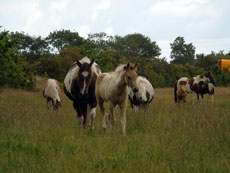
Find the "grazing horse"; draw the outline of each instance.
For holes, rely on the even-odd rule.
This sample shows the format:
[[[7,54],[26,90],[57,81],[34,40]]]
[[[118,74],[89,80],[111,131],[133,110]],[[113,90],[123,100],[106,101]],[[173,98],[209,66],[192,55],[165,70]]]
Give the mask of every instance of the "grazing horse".
[[[61,100],[59,94],[61,92],[58,81],[54,79],[48,79],[45,84],[43,91],[43,96],[46,100],[48,109],[49,108],[52,107],[53,109],[54,110],[58,112],[60,107],[61,107]]]
[[[209,94],[210,95],[212,99],[212,103],[213,103],[213,99],[214,93],[215,92],[214,89],[214,85],[211,83],[207,83],[202,87],[201,92],[202,93],[200,93],[203,100],[204,94]]]
[[[179,85],[178,89],[177,87],[177,93],[176,91],[177,97],[177,103],[184,102],[186,102],[187,90],[186,85]]]
[[[93,128],[93,121],[96,115],[96,109],[97,103],[95,93],[95,85],[97,77],[101,74],[101,71],[99,67],[94,61],[94,60],[89,61],[91,60],[87,57],[84,57],[81,61],[77,60],[72,66],[66,76],[64,80],[64,91],[66,95],[69,99],[73,101],[73,106],[77,113],[79,121],[79,126],[80,128],[85,127],[85,126],[87,119],[87,113],[89,113],[89,126],[92,130]]]
[[[190,79],[186,77],[183,77],[176,81],[174,87],[174,99],[176,103],[177,101],[177,96],[176,92],[178,87],[181,85],[186,85],[187,91],[189,93],[195,92],[197,94],[197,98],[199,101],[199,94],[201,94],[201,92],[202,88],[205,83],[210,82],[213,84],[215,84],[215,81],[210,72],[208,72],[202,75],[197,75],[197,76]],[[194,102],[194,97],[193,100]]]
[[[134,109],[139,106],[142,106],[147,107],[149,103],[153,100],[154,96],[154,90],[151,84],[145,77],[139,76],[138,76],[136,80],[138,88],[138,92],[134,93],[132,89],[129,86],[128,89],[129,89],[128,92],[129,100],[131,104],[132,109]]]
[[[99,76],[96,82],[96,95],[97,99],[103,119],[103,128],[106,129],[105,110],[104,106],[103,105],[104,101],[108,102],[109,104],[109,115],[110,125],[111,129],[114,129],[115,121],[115,116],[114,114],[116,105],[119,105],[120,109],[121,118],[121,122],[123,133],[124,134],[126,134],[126,111],[128,95],[128,86],[130,86],[134,92],[138,92],[138,86],[137,88],[136,80],[138,76],[136,72],[136,64],[134,65],[130,65],[129,63],[126,65],[121,65],[116,68],[115,72],[103,73]]]

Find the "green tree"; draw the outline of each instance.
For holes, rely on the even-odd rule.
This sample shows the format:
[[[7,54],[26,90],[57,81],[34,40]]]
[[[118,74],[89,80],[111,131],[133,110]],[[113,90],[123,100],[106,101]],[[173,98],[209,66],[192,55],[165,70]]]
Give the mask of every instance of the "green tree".
[[[113,37],[112,36],[108,36],[105,32],[100,32],[102,33],[88,34],[88,38],[87,41],[91,43],[93,49],[97,50],[98,51],[109,50],[111,45],[110,43],[113,41]]]
[[[9,36],[11,41],[16,48],[18,49],[21,54],[21,57],[30,63],[34,63],[36,61],[42,56],[49,54],[49,51],[48,44],[45,39],[41,38],[40,36],[38,37],[32,37],[27,34],[26,34],[23,32],[11,32]]]
[[[173,60],[170,62],[177,64],[184,64],[188,63],[193,64],[195,57],[195,48],[192,43],[186,44],[184,38],[182,37],[177,37],[171,45],[170,43],[171,49],[171,53],[170,58]]]
[[[216,71],[218,68],[218,60],[216,55],[212,53],[212,54],[207,55],[201,54],[197,54],[196,56],[196,60],[195,65],[202,68],[205,71]]]
[[[69,30],[58,30],[60,31],[55,31],[50,33],[46,38],[47,41],[50,45],[53,51],[55,51],[55,47],[59,52],[64,48],[65,48],[69,46],[79,46],[83,44],[84,40],[83,38],[79,36],[78,32],[73,32]]]
[[[161,54],[160,52],[161,50],[156,43],[157,42],[152,42],[150,38],[138,33],[133,33],[135,34],[129,34],[123,37],[119,36],[115,36],[114,41],[113,45],[112,43],[112,48],[119,52],[123,55],[129,57],[150,57],[152,58],[157,57]]]
[[[10,39],[9,32],[7,31],[1,31],[0,34],[0,82],[0,86],[8,85],[8,86],[16,88],[22,87],[20,88],[30,88],[34,86],[34,80],[32,70],[30,66],[20,57],[20,54],[18,50],[14,45],[14,44]]]

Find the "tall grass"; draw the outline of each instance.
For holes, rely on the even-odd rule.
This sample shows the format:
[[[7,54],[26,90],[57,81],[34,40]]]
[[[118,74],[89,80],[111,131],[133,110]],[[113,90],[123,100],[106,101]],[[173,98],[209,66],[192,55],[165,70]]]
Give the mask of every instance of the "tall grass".
[[[102,131],[102,119],[98,109],[95,124],[95,129],[91,131],[87,129],[82,130],[78,128],[76,113],[72,107],[72,103],[62,93],[63,105],[59,114],[47,109],[45,101],[40,92],[29,92],[18,90],[4,89],[0,94],[0,172],[230,172],[230,88],[217,88],[213,105],[209,96],[205,96],[205,99],[202,104],[196,102],[193,106],[190,94],[187,103],[179,106],[174,104],[173,97],[173,89],[156,89],[156,96],[147,110],[140,110],[134,113],[129,106],[127,110],[127,135],[123,137],[118,114],[120,110],[116,110],[117,119],[114,132]]]

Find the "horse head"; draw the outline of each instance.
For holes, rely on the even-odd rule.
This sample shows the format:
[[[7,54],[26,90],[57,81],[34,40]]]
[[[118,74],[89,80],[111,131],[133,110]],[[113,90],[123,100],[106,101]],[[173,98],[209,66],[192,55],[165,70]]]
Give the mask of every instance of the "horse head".
[[[209,79],[209,81],[213,84],[215,84],[215,80],[209,71],[204,75],[204,76]]]
[[[124,67],[125,73],[125,81],[128,86],[130,86],[134,93],[138,92],[138,88],[136,80],[138,76],[137,72],[136,74],[136,69],[137,63],[133,64],[135,65],[130,65],[129,63]]]
[[[56,100],[53,108],[55,110],[58,112],[60,107],[62,106],[62,105],[61,101]]]
[[[87,95],[91,80],[93,75],[92,76],[92,72],[91,68],[94,62],[94,60],[90,60],[92,61],[89,63],[85,63],[87,62],[81,63],[78,59],[77,62],[76,62],[79,67],[78,76],[78,86],[80,90],[80,94],[81,98],[83,95],[83,97]]]

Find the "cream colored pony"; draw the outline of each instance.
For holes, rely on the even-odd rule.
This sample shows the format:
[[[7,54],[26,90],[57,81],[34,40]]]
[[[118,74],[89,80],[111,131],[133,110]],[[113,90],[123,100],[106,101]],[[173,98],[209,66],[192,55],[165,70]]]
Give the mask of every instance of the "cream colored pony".
[[[123,133],[124,134],[126,134],[126,111],[128,95],[128,85],[132,88],[134,92],[138,91],[136,80],[138,76],[136,72],[136,64],[134,65],[130,65],[129,63],[126,65],[121,65],[116,68],[115,72],[103,73],[97,78],[96,85],[96,95],[97,99],[103,119],[103,128],[106,129],[105,110],[104,106],[103,105],[104,101],[108,102],[109,104],[109,120],[111,129],[114,129],[115,121],[116,121],[114,112],[115,110],[116,105],[119,105],[120,109],[121,122]]]

